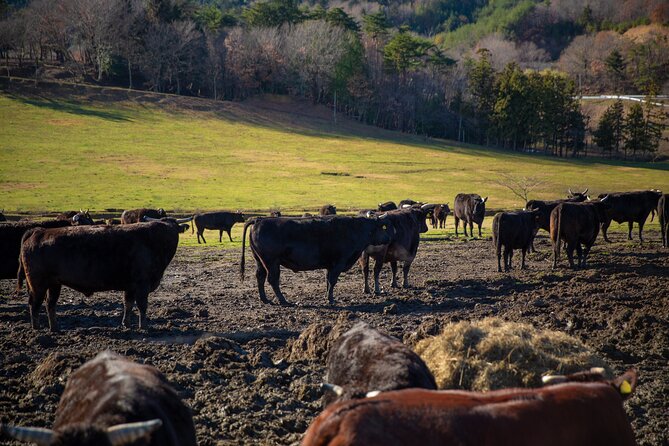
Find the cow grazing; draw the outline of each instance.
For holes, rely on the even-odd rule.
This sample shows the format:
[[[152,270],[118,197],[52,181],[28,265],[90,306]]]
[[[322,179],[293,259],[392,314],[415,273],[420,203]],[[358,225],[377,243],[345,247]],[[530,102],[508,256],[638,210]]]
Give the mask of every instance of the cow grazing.
[[[461,193],[455,196],[454,207],[455,231],[457,238],[458,234],[458,229],[460,220],[464,221],[463,222],[464,233],[467,237],[467,224],[469,224],[469,236],[473,238],[473,225],[475,222],[478,226],[479,237],[481,237],[481,228],[485,215],[485,204],[489,197],[482,198],[477,194],[467,194]]]
[[[384,212],[393,210],[397,209],[397,205],[392,201],[388,201],[388,202],[378,204],[378,211],[380,211]]]
[[[330,204],[325,204],[327,205],[322,206],[319,211],[319,215],[321,216],[336,215],[336,208],[335,206]]]
[[[312,422],[302,441],[302,446],[413,445],[433,446],[450,445],[585,446],[591,445],[630,446],[637,444],[622,403],[636,390],[637,372],[632,369],[616,379],[591,382],[568,382],[535,389],[504,389],[484,393],[453,390],[439,391],[420,389],[408,389],[381,393],[371,398],[338,402],[329,406]]]
[[[532,244],[535,235],[539,227],[540,221],[540,211],[536,210],[534,211],[506,212],[498,213],[494,216],[492,225],[493,235],[493,245],[496,252],[498,262],[498,272],[502,271],[501,265],[502,247],[504,248],[504,270],[508,272],[512,265],[513,249],[521,249],[522,253],[521,269],[525,269],[525,257]]]
[[[167,218],[134,225],[102,226],[79,226],[51,229],[36,228],[26,233],[22,239],[18,277],[20,289],[25,276],[29,295],[29,305],[32,327],[39,328],[39,311],[48,290],[47,308],[50,330],[58,331],[55,308],[63,284],[89,297],[95,292],[112,290],[124,291],[124,313],[122,325],[129,326],[132,308],[136,301],[140,314],[139,329],[147,327],[146,313],[148,304],[148,294],[156,289],[160,283],[164,272],[176,252],[179,234],[189,226],[180,224],[189,219],[178,220]]]
[[[425,219],[425,212],[418,208],[406,208],[388,212],[384,215],[384,219],[391,222],[394,229],[394,235],[388,244],[367,246],[361,256],[359,262],[363,272],[364,288],[364,293],[370,293],[368,282],[369,272],[369,261],[370,257],[375,260],[374,269],[374,289],[376,294],[381,294],[379,279],[380,273],[384,263],[391,262],[392,280],[391,287],[397,288],[397,271],[398,261],[403,261],[403,288],[409,288],[408,276],[411,265],[416,255],[419,243],[420,234],[428,231]]]
[[[31,221],[7,222],[0,225],[0,279],[16,279],[19,266],[19,256],[21,245],[21,241],[24,234],[31,229],[40,227],[51,228],[65,227],[71,224],[69,220],[51,220],[39,222]]]
[[[205,244],[206,242],[203,234],[205,229],[214,230],[219,230],[219,243],[222,243],[222,233],[225,231],[228,235],[231,242],[232,242],[231,233],[231,229],[235,223],[240,222],[242,223],[246,220],[240,210],[236,212],[215,212],[195,214],[193,220],[192,231],[194,231],[197,226],[197,239],[200,244],[200,237]]]
[[[606,216],[601,222],[602,233],[605,241],[610,242],[607,232],[612,220],[619,224],[626,222],[628,223],[628,239],[632,241],[632,231],[634,222],[638,223],[639,229],[639,240],[643,242],[642,232],[645,223],[648,217],[656,208],[662,193],[657,190],[628,192],[605,194],[600,194],[599,199],[608,196],[609,206]]]
[[[353,266],[368,245],[384,245],[392,240],[395,230],[386,217],[374,218],[334,216],[326,218],[258,218],[248,220],[244,226],[240,272],[243,281],[244,276],[246,231],[250,225],[249,244],[257,265],[256,276],[261,302],[268,303],[264,286],[265,281],[269,282],[277,298],[282,305],[288,304],[280,289],[280,265],[296,272],[321,269],[327,269],[327,294],[329,303],[334,305],[333,290],[340,274]]]
[[[573,260],[574,249],[576,249],[578,257],[578,267],[585,267],[588,254],[598,235],[601,222],[605,220],[608,207],[608,196],[601,199],[580,203],[565,202],[558,205],[552,212],[550,218],[550,235],[553,246],[554,261],[553,268],[557,267],[561,241],[565,241],[568,259],[571,267],[575,268]]]
[[[335,341],[330,348],[326,363],[327,370],[324,387],[334,391],[325,394],[324,399],[325,404],[355,398],[364,398],[369,392],[397,390],[409,388],[437,389],[434,378],[422,359],[407,346],[398,340],[369,327],[365,322],[359,322]]]
[[[440,204],[435,207],[432,214],[432,221],[431,221],[433,229],[437,228],[441,229],[446,227],[446,219],[450,210],[448,203]]]
[[[669,247],[669,194],[663,194],[658,201],[657,211],[659,220],[662,237],[662,247]]]
[[[126,210],[121,215],[121,224],[127,224],[143,222],[145,217],[148,217],[154,219],[159,219],[167,217],[165,210],[161,208],[157,209],[140,208],[142,209]]]
[[[71,445],[88,446],[114,446],[127,445],[158,446],[196,446],[196,434],[191,412],[161,372],[149,365],[135,363],[108,350],[99,354],[71,374],[57,408],[52,429],[28,427],[2,426],[4,434],[21,441],[35,443],[41,446]]]

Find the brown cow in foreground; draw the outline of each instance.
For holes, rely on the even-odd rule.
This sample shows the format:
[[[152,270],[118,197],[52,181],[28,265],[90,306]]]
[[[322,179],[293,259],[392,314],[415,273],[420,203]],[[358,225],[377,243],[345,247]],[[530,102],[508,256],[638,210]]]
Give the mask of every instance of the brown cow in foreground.
[[[566,382],[537,389],[504,389],[485,393],[462,391],[435,391],[420,389],[408,389],[383,393],[371,398],[335,403],[326,408],[309,427],[302,442],[302,446],[397,445],[526,446],[588,446],[592,445],[623,446],[635,445],[634,435],[623,407],[623,401],[634,392],[637,380],[636,371],[630,370],[618,378],[608,381],[602,379],[597,382]]]
[[[52,429],[29,427],[1,426],[0,431],[15,439],[44,446],[74,445],[83,446],[118,446],[122,445],[145,446],[196,446],[196,436],[191,412],[165,378],[157,369],[149,365],[139,364],[108,351],[99,354],[76,370],[69,378],[55,414],[55,421]]]

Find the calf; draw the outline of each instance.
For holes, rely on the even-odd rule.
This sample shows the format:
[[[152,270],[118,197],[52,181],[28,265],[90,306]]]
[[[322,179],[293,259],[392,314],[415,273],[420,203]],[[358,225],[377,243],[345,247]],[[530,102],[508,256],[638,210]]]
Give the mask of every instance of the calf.
[[[628,446],[636,445],[634,435],[623,406],[623,401],[633,393],[636,387],[637,375],[633,369],[613,380],[593,382],[569,382],[536,389],[505,389],[483,393],[453,390],[447,391],[436,391],[421,389],[409,389],[387,392],[371,398],[338,402],[329,406],[312,422],[302,441],[302,446],[349,445],[454,445],[581,446],[591,445]]]
[[[39,312],[48,290],[47,311],[50,329],[58,331],[55,309],[63,284],[90,297],[94,292],[115,290],[124,292],[124,312],[122,325],[128,326],[132,308],[136,301],[140,313],[139,328],[145,328],[147,324],[146,315],[149,293],[154,291],[160,283],[164,272],[174,256],[178,243],[179,233],[184,231],[182,221],[167,218],[143,224],[111,226],[76,226],[52,229],[37,228],[25,233],[22,240],[18,273],[18,288],[22,286],[23,277],[27,282],[31,322],[34,329],[39,328]]]
[[[225,231],[228,235],[231,242],[233,241],[231,237],[231,229],[235,223],[240,222],[242,223],[246,220],[240,210],[236,212],[215,212],[195,214],[193,218],[192,232],[194,232],[197,226],[197,239],[200,244],[200,237],[205,244],[206,242],[203,234],[205,229],[214,230],[219,230],[219,243],[222,243],[222,233]]]
[[[550,235],[553,246],[554,261],[553,268],[557,268],[561,241],[565,240],[568,259],[571,267],[575,268],[573,257],[574,248],[578,256],[578,267],[585,267],[588,254],[598,235],[601,222],[605,219],[608,206],[608,196],[598,200],[580,203],[573,203],[567,202],[559,204],[551,213],[550,228]]]
[[[643,242],[642,232],[645,223],[648,217],[656,208],[662,193],[657,190],[628,192],[605,194],[600,194],[598,198],[608,197],[609,205],[607,212],[601,222],[602,233],[605,241],[610,242],[607,235],[607,231],[612,221],[619,223],[628,222],[628,239],[632,241],[632,231],[634,222],[638,223],[639,229],[639,240]]]
[[[420,234],[428,231],[425,219],[425,212],[419,208],[406,208],[388,212],[383,216],[394,226],[394,235],[388,244],[368,246],[363,252],[359,262],[363,272],[364,288],[364,293],[370,293],[368,282],[369,272],[369,257],[375,259],[374,270],[374,288],[376,295],[381,293],[379,278],[383,264],[391,262],[392,280],[391,287],[397,288],[397,271],[398,261],[403,261],[403,288],[409,288],[408,276],[411,265],[416,255],[419,243]]]
[[[142,208],[140,209],[126,210],[122,213],[121,218],[121,224],[127,224],[143,222],[146,216],[153,219],[159,219],[167,217],[165,210],[161,208],[155,209]]]
[[[30,427],[2,426],[3,433],[19,441],[35,443],[41,446],[71,445],[88,446],[118,446],[122,445],[163,446],[196,446],[196,434],[190,409],[185,405],[162,373],[150,365],[139,364],[108,351],[99,354],[71,374],[57,408],[52,429]]]
[[[245,266],[245,244],[247,227],[252,226],[249,237],[249,244],[256,263],[256,276],[261,302],[269,303],[266,297],[264,285],[265,281],[269,282],[277,298],[282,305],[288,304],[280,289],[280,267],[284,266],[296,272],[321,269],[327,269],[327,294],[329,303],[334,305],[333,290],[341,273],[350,269],[367,246],[388,244],[394,235],[395,230],[388,218],[374,218],[333,216],[326,218],[258,218],[248,220],[244,226],[240,267],[240,274],[243,281]]]
[[[669,246],[669,194],[663,194],[661,198],[658,201],[657,211],[659,220],[661,233],[662,237],[662,246],[666,248]]]
[[[327,369],[324,387],[333,390],[324,396],[324,404],[355,398],[364,398],[369,392],[396,390],[415,387],[429,389],[436,389],[436,384],[433,376],[421,358],[408,347],[398,340],[371,328],[365,322],[359,322],[335,341],[331,347],[326,362]]]
[[[481,237],[481,228],[485,215],[485,204],[488,198],[489,197],[482,198],[477,194],[465,194],[461,193],[455,196],[454,207],[455,231],[457,238],[458,234],[458,229],[460,220],[463,221],[464,234],[468,237],[467,230],[467,224],[469,224],[469,236],[473,237],[473,225],[475,222],[478,226],[479,237]]]
[[[384,212],[397,209],[397,205],[392,201],[388,201],[388,202],[378,204],[378,211],[380,211]]]
[[[336,208],[335,206],[330,204],[326,204],[320,208],[319,213],[320,216],[335,215],[336,215]]]
[[[493,235],[493,245],[496,252],[498,262],[498,272],[502,271],[500,262],[502,254],[502,247],[504,247],[504,270],[508,272],[512,265],[513,249],[522,249],[521,269],[525,269],[525,257],[532,244],[535,235],[540,225],[540,211],[522,211],[520,212],[508,212],[498,213],[494,216],[492,225]]]
[[[439,229],[442,229],[446,227],[446,219],[450,209],[447,202],[446,204],[441,204],[436,206],[433,212],[432,225],[433,229],[436,229],[438,224]]]

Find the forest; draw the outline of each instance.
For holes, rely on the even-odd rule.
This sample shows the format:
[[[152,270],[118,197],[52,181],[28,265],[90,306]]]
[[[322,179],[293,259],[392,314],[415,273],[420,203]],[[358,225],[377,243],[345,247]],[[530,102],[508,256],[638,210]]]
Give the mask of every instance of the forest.
[[[264,93],[291,95],[329,106],[339,113],[370,125],[399,131],[510,149],[539,151],[559,156],[576,156],[588,150],[588,143],[609,156],[652,158],[660,143],[667,120],[666,112],[650,100],[625,112],[618,107],[594,123],[583,113],[578,98],[582,94],[618,93],[654,96],[669,92],[669,5],[663,0],[593,0],[587,3],[574,0],[476,0],[472,1],[438,0],[393,1],[203,0],[0,0],[0,51],[2,75],[67,80],[225,100],[241,100]]]

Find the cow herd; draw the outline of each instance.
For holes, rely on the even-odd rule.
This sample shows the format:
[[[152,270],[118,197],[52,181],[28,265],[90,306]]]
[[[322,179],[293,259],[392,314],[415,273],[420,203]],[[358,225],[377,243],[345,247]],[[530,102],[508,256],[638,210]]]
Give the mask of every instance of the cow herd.
[[[410,287],[409,271],[418,251],[420,234],[428,231],[427,220],[435,227],[444,227],[449,204],[429,204],[404,199],[398,206],[391,202],[379,203],[377,209],[363,210],[355,216],[339,216],[334,205],[323,205],[318,216],[284,217],[277,210],[268,216],[245,218],[241,212],[212,212],[181,219],[169,217],[163,209],[140,209],[124,211],[119,220],[95,221],[88,211],[62,213],[55,220],[7,222],[0,212],[0,279],[17,279],[17,289],[27,286],[32,328],[39,329],[39,312],[45,299],[50,330],[58,331],[55,307],[63,285],[89,296],[97,291],[124,291],[123,326],[129,326],[133,305],[139,308],[139,329],[147,328],[148,297],[158,286],[177,249],[179,237],[191,223],[199,241],[206,243],[203,230],[217,230],[230,236],[233,224],[244,222],[240,274],[244,279],[247,232],[249,248],[257,266],[255,273],[260,301],[269,303],[264,284],[269,283],[279,305],[291,305],[280,289],[280,267],[295,271],[326,270],[326,297],[334,305],[334,288],[340,275],[358,263],[363,273],[364,293],[371,293],[369,282],[370,257],[373,261],[374,293],[381,294],[380,273],[384,263],[391,263],[391,287],[399,287],[398,262],[403,262],[402,287]],[[549,379],[551,385],[543,389],[493,391],[485,394],[456,391],[436,391],[434,379],[418,356],[398,341],[360,324],[340,338],[329,351],[325,389],[332,391],[324,400],[330,404],[307,431],[302,444],[634,444],[634,438],[621,403],[636,387],[636,372],[631,371],[613,380],[605,380],[600,370]],[[53,429],[1,426],[2,433],[16,439],[44,445],[65,444],[136,444],[195,445],[195,432],[190,412],[157,369],[104,352],[72,374],[58,407]],[[643,242],[643,226],[649,216],[657,212],[665,248],[669,239],[669,203],[666,195],[657,190],[604,194],[590,200],[586,190],[556,201],[530,200],[522,211],[496,213],[491,224],[498,271],[511,269],[514,249],[522,250],[521,269],[539,228],[549,232],[553,248],[553,268],[557,265],[563,241],[571,267],[585,267],[588,254],[601,229],[606,241],[610,221],[628,222],[631,240],[633,222],[639,225],[639,239]],[[453,203],[456,234],[461,220],[466,235],[472,236],[475,223],[480,234],[488,198],[475,194],[457,194]],[[559,414],[569,412],[576,421],[562,425],[548,420],[565,418]],[[587,427],[579,421],[599,417]]]

